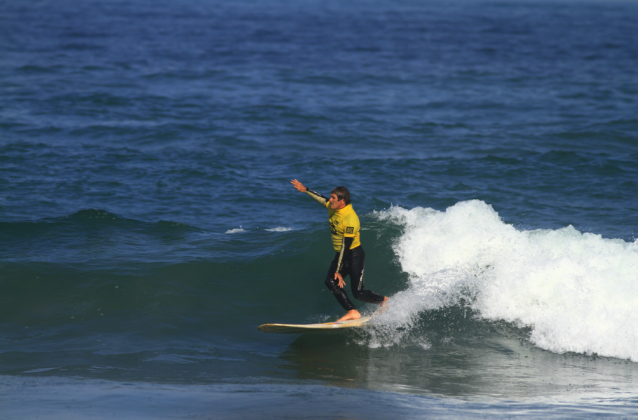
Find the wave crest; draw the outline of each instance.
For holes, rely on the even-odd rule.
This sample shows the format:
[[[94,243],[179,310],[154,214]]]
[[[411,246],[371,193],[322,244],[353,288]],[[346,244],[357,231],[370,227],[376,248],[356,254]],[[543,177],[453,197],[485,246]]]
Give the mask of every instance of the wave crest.
[[[411,325],[418,313],[453,304],[468,296],[471,307],[484,319],[512,322],[531,329],[530,340],[537,346],[557,353],[572,352],[601,355],[638,361],[638,284],[635,274],[638,270],[638,244],[616,239],[607,239],[595,234],[579,232],[571,226],[556,230],[521,231],[503,222],[491,206],[478,200],[457,203],[444,212],[416,207],[410,210],[394,207],[375,214],[379,219],[402,225],[405,230],[393,247],[403,270],[409,274],[410,287],[393,298],[395,310],[389,308],[386,321]]]

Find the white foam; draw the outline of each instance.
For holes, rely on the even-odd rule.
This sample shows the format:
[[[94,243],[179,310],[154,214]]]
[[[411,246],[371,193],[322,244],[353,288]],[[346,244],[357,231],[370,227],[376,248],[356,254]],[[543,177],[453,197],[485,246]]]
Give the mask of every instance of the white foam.
[[[410,327],[420,312],[454,303],[461,295],[472,296],[472,306],[486,319],[513,322],[532,328],[530,340],[541,348],[560,353],[569,351],[615,357],[638,361],[638,242],[630,243],[617,239],[604,239],[599,235],[579,232],[571,226],[562,229],[523,231],[503,223],[491,206],[479,200],[457,203],[443,212],[421,208],[408,210],[397,207],[375,213],[378,218],[404,226],[404,231],[393,247],[403,270],[409,274],[410,288],[394,296],[391,305],[379,321]],[[390,341],[401,340],[395,336]]]
[[[293,230],[291,229],[293,228],[281,227],[278,227],[270,229],[265,229],[266,231],[273,232],[285,232]]]
[[[245,232],[245,231],[241,226],[240,228],[232,229],[226,231],[225,233],[227,234],[231,234]]]

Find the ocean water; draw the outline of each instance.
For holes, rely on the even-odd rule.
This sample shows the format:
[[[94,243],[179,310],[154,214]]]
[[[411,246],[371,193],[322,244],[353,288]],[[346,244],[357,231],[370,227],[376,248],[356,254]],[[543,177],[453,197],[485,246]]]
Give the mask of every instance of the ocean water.
[[[638,417],[638,2],[610,0],[295,1],[273,0],[94,1],[0,1],[0,419],[147,418],[549,418]],[[390,306],[365,328],[321,334],[274,335],[257,332],[257,325],[272,322],[306,323],[334,320],[344,312],[322,284],[333,254],[325,210],[289,184],[293,178],[326,195],[337,185],[347,185],[362,223],[362,241],[366,254],[366,288],[391,296]],[[376,306],[359,303],[362,314],[374,313]]]

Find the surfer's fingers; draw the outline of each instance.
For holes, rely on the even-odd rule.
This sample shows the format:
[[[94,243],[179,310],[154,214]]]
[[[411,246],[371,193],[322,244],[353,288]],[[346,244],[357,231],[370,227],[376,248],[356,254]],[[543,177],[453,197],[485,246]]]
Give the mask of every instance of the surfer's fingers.
[[[305,188],[302,183],[298,181],[295,179],[296,180],[292,180],[291,183],[296,189],[303,192],[302,189],[306,189]]]

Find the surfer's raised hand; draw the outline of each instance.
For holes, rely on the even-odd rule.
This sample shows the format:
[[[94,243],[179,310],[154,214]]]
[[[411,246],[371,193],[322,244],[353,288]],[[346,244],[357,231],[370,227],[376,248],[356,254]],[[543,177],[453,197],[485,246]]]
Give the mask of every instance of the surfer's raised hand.
[[[301,192],[306,192],[307,188],[300,182],[297,180],[295,179],[291,181],[291,182],[296,189]]]
[[[343,288],[346,284],[344,280],[343,279],[342,275],[338,272],[336,272],[334,277],[337,281],[338,279],[338,287]]]

